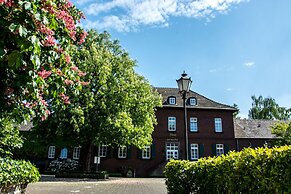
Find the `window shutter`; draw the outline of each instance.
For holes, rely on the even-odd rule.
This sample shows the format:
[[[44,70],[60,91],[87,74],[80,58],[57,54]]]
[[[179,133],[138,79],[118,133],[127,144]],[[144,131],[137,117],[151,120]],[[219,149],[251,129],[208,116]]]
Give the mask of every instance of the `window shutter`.
[[[142,150],[141,149],[137,149],[137,158],[140,159],[142,158]]]
[[[224,144],[224,154],[227,154],[229,152],[229,148],[228,144]]]
[[[131,146],[127,146],[127,157],[125,158],[131,158]]]
[[[152,144],[151,147],[151,159],[154,159],[156,155],[156,151],[155,144]]]
[[[118,158],[118,147],[114,147],[113,149],[112,147],[112,153],[114,154],[112,154],[114,158]]]
[[[204,145],[203,144],[199,144],[199,158],[202,158],[204,155]]]
[[[215,156],[216,156],[216,144],[212,144],[212,155]]]

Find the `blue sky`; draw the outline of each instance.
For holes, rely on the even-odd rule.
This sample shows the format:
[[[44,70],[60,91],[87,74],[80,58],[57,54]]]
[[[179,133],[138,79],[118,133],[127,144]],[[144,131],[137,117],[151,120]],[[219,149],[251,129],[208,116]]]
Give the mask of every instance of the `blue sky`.
[[[136,71],[146,77],[152,85],[160,87],[176,87],[176,81],[184,69],[193,80],[191,89],[216,101],[231,105],[235,103],[240,107],[242,117],[246,117],[251,106],[251,95],[273,97],[280,106],[291,108],[291,4],[291,0],[175,0],[117,0],[113,1],[89,0],[76,0],[72,2],[84,12],[87,18],[82,24],[85,28],[94,28],[100,32],[106,30],[112,35],[112,39],[118,39],[121,45],[138,63]]]

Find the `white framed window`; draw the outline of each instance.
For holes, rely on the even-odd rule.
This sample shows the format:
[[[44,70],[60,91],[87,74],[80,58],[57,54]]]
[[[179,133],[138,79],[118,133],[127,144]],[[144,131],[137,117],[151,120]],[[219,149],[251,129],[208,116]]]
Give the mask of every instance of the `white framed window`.
[[[107,145],[100,145],[98,151],[99,158],[100,157],[106,157],[107,155]]]
[[[222,119],[220,118],[216,118],[214,119],[215,123],[215,132],[222,132]]]
[[[198,125],[197,118],[195,117],[190,117],[190,131],[193,132],[197,132],[198,130]]]
[[[216,144],[216,156],[220,156],[220,155],[224,154],[224,145],[222,144]]]
[[[197,101],[196,98],[191,98],[189,99],[189,103],[192,107],[193,106],[197,105]]]
[[[151,157],[151,146],[145,146],[145,147],[142,151],[142,159],[150,159]]]
[[[176,104],[176,98],[174,97],[169,97],[169,104],[174,105]]]
[[[73,152],[73,159],[79,159],[80,158],[80,154],[81,148],[79,145],[78,147],[74,147]]]
[[[176,117],[168,117],[168,131],[176,131]]]
[[[167,143],[166,146],[166,160],[174,159],[178,159],[179,157],[179,148],[178,143]]]
[[[118,148],[118,158],[126,158],[127,156],[127,147],[126,146],[122,146]]]
[[[63,148],[62,150],[61,148],[60,158],[63,159],[67,159],[68,149],[67,148]]]
[[[198,160],[199,158],[199,145],[197,144],[191,144],[190,146],[190,150],[191,160]]]
[[[48,158],[55,158],[55,146],[49,146],[48,153]]]

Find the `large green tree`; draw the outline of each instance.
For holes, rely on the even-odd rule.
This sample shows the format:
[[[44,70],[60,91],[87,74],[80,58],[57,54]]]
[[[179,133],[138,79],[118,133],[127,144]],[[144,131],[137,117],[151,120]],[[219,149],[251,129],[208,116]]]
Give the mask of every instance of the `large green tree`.
[[[269,97],[265,98],[260,95],[261,96],[257,97],[255,95],[251,97],[252,99],[252,106],[250,110],[249,111],[249,118],[254,119],[258,119],[277,120],[287,120],[291,118],[291,109],[288,109],[284,107],[280,107],[273,98]]]
[[[279,138],[275,139],[274,138],[273,144],[279,146],[287,145],[291,145],[291,122],[279,122],[272,126],[272,133],[276,135]]]
[[[114,145],[134,145],[138,147],[142,147],[151,143],[152,139],[151,135],[153,131],[156,121],[155,114],[155,108],[161,105],[161,100],[160,96],[152,87],[146,79],[135,72],[136,62],[129,57],[128,53],[123,50],[117,41],[111,41],[108,33],[103,33],[99,34],[92,30],[89,33],[84,44],[73,51],[72,59],[78,66],[80,70],[86,72],[85,79],[81,84],[86,86],[79,95],[71,99],[71,104],[63,109],[56,109],[47,120],[37,127],[41,134],[51,134],[55,138],[62,137],[61,140],[73,144],[80,143],[86,151],[86,164],[87,170],[89,170],[93,147],[101,144]],[[67,81],[68,87],[72,84],[69,79]]]

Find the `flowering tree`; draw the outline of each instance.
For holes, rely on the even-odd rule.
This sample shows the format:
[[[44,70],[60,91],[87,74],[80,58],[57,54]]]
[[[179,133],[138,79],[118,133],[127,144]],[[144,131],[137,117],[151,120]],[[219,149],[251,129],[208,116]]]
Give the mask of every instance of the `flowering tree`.
[[[79,78],[86,74],[79,70],[73,63],[70,58],[70,48],[75,45],[82,44],[87,33],[77,26],[77,22],[85,16],[68,0],[0,0],[0,102],[0,113],[9,113],[20,122],[29,116],[34,115],[40,115],[43,120],[50,114],[50,108],[56,105],[69,104],[70,100],[66,93],[69,82],[71,88],[80,89],[82,85]]]

